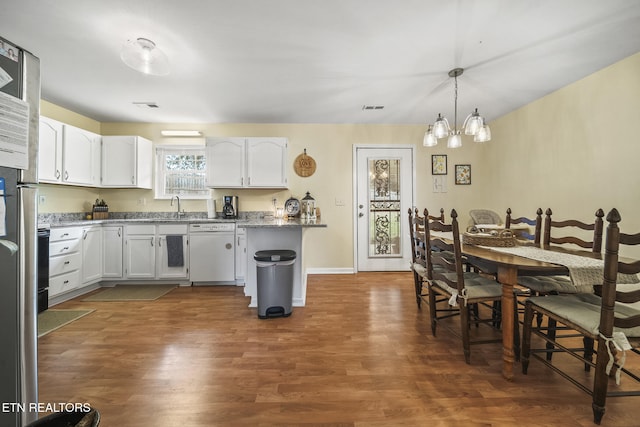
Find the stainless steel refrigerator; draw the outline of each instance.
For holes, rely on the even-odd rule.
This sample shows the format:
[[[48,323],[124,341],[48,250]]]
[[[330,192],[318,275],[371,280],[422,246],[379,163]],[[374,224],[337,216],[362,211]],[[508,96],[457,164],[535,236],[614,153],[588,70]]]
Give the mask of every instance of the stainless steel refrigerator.
[[[0,406],[0,426],[25,426],[39,416],[32,408],[37,402],[37,172],[37,160],[39,125],[40,83],[40,65],[37,57],[0,36],[0,187],[0,225]]]

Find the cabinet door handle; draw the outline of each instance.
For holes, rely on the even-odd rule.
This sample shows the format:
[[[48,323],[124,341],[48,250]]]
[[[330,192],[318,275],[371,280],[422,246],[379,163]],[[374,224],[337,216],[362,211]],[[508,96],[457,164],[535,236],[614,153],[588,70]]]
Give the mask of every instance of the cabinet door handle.
[[[154,237],[151,237],[151,241],[149,242],[151,242],[151,246],[154,246]]]
[[[241,186],[245,185],[244,184],[244,179],[245,178],[241,177]]]
[[[131,181],[132,184],[135,184],[135,176],[132,176]]]
[[[85,229],[83,232],[83,240],[86,240],[86,238],[88,234],[88,233]]]
[[[160,236],[158,239],[158,246],[161,247],[161,243],[162,239]]]
[[[121,237],[121,229],[119,228],[117,233],[118,237]]]
[[[68,180],[69,176],[68,171],[65,171],[64,179],[67,180]]]
[[[60,179],[61,174],[59,170],[57,168],[55,174],[56,179]]]

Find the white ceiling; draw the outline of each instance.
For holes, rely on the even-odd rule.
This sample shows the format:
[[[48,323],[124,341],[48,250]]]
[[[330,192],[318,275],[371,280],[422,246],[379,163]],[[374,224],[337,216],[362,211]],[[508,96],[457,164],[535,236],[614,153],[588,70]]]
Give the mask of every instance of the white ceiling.
[[[453,121],[454,84],[447,72],[461,66],[466,72],[459,78],[459,123],[475,106],[490,121],[568,84],[640,51],[640,1],[634,0],[183,0],[3,0],[0,10],[0,35],[32,52],[41,59],[43,99],[102,122],[223,123],[376,123],[423,124],[433,122],[439,111]],[[152,39],[170,57],[171,73],[163,77],[143,75],[120,62],[120,50],[125,41],[141,37]],[[155,102],[160,108],[150,109],[133,106],[133,102]],[[363,111],[362,105],[384,105],[383,110]]]

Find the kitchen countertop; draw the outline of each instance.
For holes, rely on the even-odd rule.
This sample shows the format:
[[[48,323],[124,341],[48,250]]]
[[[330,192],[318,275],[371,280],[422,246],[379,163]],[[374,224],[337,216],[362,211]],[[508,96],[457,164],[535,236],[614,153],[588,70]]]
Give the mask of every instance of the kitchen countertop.
[[[52,227],[86,226],[97,225],[146,223],[163,224],[183,224],[206,223],[213,223],[234,222],[238,228],[261,228],[268,227],[272,228],[317,227],[328,227],[320,221],[304,221],[299,218],[287,219],[276,219],[271,217],[244,219],[200,218],[152,218],[122,218],[95,220],[63,219],[46,223],[40,222],[38,227]]]

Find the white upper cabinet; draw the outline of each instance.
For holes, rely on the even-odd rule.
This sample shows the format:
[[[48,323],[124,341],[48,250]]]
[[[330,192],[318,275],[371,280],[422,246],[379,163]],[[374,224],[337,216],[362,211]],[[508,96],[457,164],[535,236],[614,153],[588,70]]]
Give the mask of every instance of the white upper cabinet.
[[[63,123],[42,116],[40,117],[39,134],[38,169],[38,178],[40,182],[53,183],[60,183],[62,180],[62,147]]]
[[[207,138],[206,142],[207,148],[207,186],[217,188],[287,188],[287,149],[288,143],[286,138],[249,137],[221,138]]]
[[[247,138],[247,178],[249,187],[282,188],[286,188],[288,183],[286,174],[287,166],[287,138]]]
[[[44,117],[40,117],[38,173],[40,182],[88,186],[97,186],[99,182],[100,135]]]
[[[64,125],[63,148],[63,174],[62,179],[64,183],[78,185],[95,186],[98,182],[99,170],[94,170],[96,153],[100,148],[100,135],[77,128],[69,125]]]
[[[152,189],[152,168],[153,158],[151,141],[138,136],[102,136],[102,153],[101,157],[102,165],[101,187],[140,188]]]
[[[208,138],[206,142],[207,170],[207,185],[211,187],[232,188],[241,188],[245,186],[245,167],[246,147],[245,138]]]

